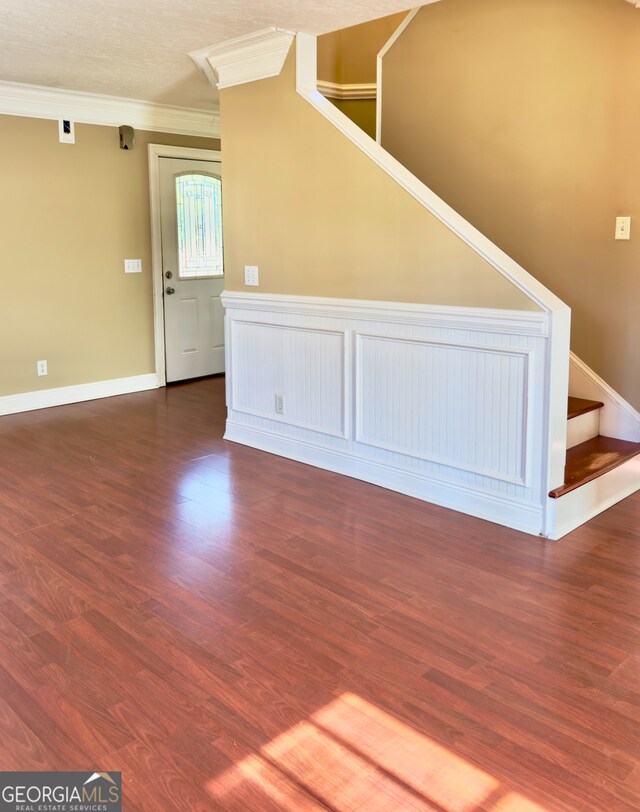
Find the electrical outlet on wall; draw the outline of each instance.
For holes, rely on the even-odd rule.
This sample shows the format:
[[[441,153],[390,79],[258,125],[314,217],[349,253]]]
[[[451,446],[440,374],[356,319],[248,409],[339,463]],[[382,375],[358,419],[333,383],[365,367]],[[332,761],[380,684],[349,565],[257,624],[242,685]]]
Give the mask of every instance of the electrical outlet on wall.
[[[245,286],[259,286],[259,270],[258,266],[253,266],[246,265],[244,268],[244,282]]]
[[[48,373],[48,364],[47,360],[37,360],[37,376],[46,376]]]
[[[124,259],[124,269],[125,273],[142,273],[142,259]]]
[[[283,395],[279,394],[275,394],[275,412],[280,415],[284,415],[284,400]]]

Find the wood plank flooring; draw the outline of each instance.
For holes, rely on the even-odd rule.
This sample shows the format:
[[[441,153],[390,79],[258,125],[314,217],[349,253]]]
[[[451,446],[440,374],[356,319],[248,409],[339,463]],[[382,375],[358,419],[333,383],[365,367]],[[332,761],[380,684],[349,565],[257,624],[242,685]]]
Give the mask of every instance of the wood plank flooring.
[[[210,379],[154,391],[0,419],[0,770],[122,770],[126,810],[293,810],[479,812],[628,812],[640,810],[640,495],[635,495],[555,544],[224,441],[224,380]]]

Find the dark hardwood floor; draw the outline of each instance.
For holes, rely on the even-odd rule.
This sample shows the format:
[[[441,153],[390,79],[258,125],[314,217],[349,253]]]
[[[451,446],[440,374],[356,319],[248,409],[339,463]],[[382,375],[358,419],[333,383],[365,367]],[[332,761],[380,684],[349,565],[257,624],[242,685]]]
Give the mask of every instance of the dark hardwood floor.
[[[211,379],[154,391],[0,419],[0,770],[122,770],[126,810],[294,810],[480,812],[627,812],[640,809],[640,494],[621,503],[555,545],[381,489],[223,441],[224,381]]]

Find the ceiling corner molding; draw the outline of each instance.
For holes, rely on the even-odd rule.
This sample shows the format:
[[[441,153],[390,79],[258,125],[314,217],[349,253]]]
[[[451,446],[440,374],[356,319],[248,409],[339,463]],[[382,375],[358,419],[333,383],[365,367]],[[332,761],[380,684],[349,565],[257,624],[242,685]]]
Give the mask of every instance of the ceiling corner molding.
[[[317,90],[324,96],[328,98],[340,100],[363,100],[376,99],[377,91],[377,83],[373,83],[341,84],[318,80]]]
[[[68,118],[77,123],[92,124],[117,127],[126,124],[140,130],[195,136],[220,138],[219,110],[213,108],[209,110],[178,107],[125,98],[5,81],[0,81],[0,114],[35,118],[52,119]]]
[[[279,75],[295,36],[293,32],[273,27],[192,52],[189,55],[208,82],[221,89]]]

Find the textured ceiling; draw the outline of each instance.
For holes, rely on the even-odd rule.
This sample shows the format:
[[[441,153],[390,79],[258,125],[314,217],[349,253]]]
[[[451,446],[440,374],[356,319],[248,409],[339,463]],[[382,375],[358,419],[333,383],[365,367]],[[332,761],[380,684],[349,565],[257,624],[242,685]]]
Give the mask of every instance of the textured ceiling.
[[[187,107],[206,108],[218,102],[216,91],[205,82],[188,56],[189,52],[270,26],[312,33],[323,33],[407,9],[407,0],[0,0],[0,79],[125,97]]]

